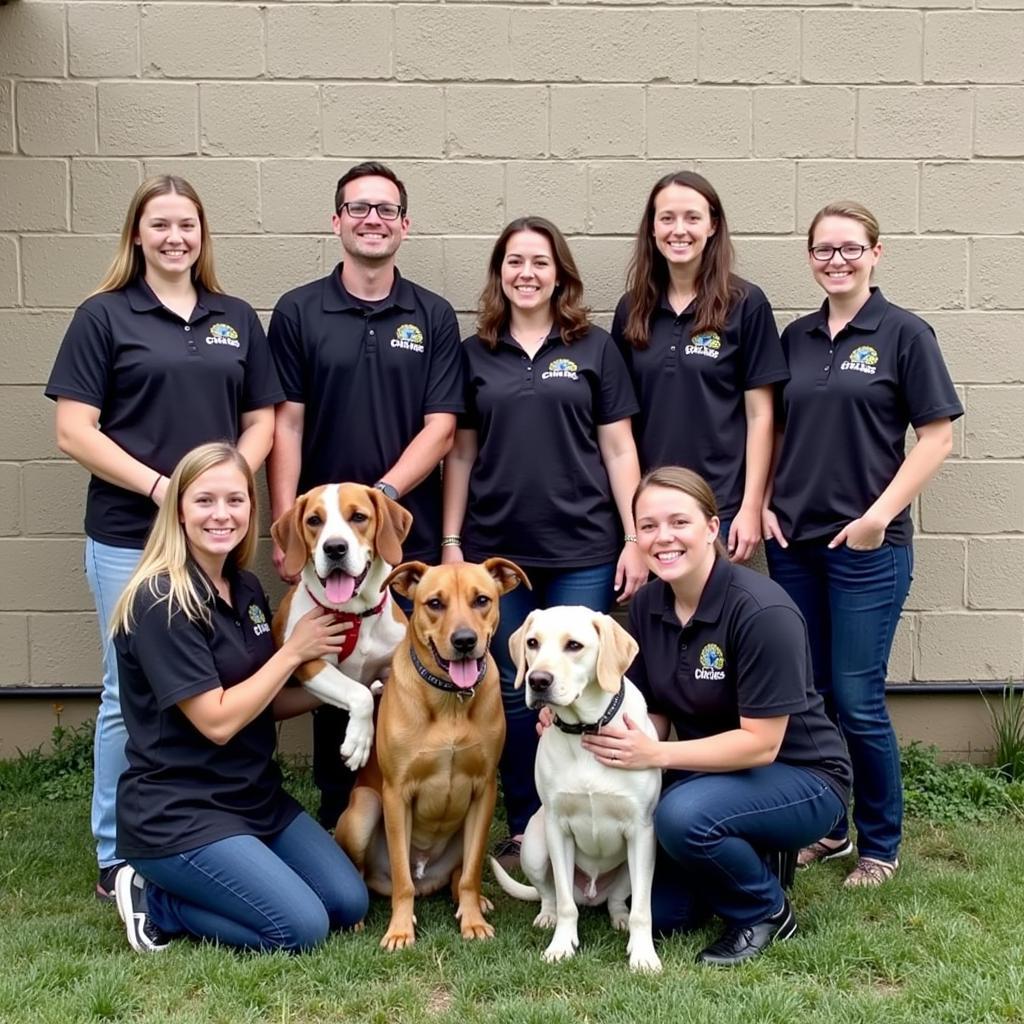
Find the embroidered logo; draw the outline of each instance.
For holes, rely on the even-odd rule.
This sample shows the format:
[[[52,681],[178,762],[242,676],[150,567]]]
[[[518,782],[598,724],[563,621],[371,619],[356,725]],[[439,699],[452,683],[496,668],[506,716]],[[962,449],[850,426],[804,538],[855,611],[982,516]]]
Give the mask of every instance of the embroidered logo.
[[[700,668],[695,671],[694,675],[696,679],[709,680],[723,680],[725,676],[725,661],[724,654],[720,646],[714,643],[709,643],[702,648],[699,658]]]
[[[251,603],[248,608],[248,615],[253,625],[253,629],[254,635],[259,636],[270,632],[271,626],[267,623],[265,614],[261,608],[255,603]]]
[[[699,355],[715,359],[719,357],[721,346],[721,339],[718,333],[713,332],[702,332],[693,336],[690,342],[684,349],[685,355]]]
[[[875,374],[879,357],[876,349],[866,344],[855,348],[850,354],[849,358],[841,364],[840,369],[845,370],[850,370],[871,375]]]
[[[568,358],[561,357],[552,361],[549,365],[547,370],[541,374],[541,379],[544,380],[555,378],[560,378],[574,380],[578,380],[578,367],[576,363]]]
[[[425,352],[423,334],[420,328],[413,324],[402,324],[396,329],[395,336],[390,342],[391,347],[398,348],[420,353]]]
[[[226,345],[235,348],[239,348],[240,344],[237,331],[231,325],[224,323],[214,323],[210,329],[210,333],[205,340],[208,345]]]

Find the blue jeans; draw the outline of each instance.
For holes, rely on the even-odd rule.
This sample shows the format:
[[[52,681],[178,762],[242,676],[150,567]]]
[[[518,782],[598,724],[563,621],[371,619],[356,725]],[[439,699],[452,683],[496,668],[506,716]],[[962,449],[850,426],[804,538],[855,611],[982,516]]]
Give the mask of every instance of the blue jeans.
[[[265,840],[247,835],[232,836],[186,852],[158,858],[129,858],[132,865],[146,880],[147,909],[152,922],[169,935],[185,933],[244,949],[302,951],[324,942],[330,930],[353,926],[363,919],[368,909],[367,888],[353,865],[328,833],[303,811],[281,832]]]
[[[821,837],[846,815],[842,800],[823,778],[804,768],[776,762],[770,765],[736,772],[700,775],[676,782],[663,792],[655,814],[655,828],[660,847],[652,896],[652,914],[655,933],[663,935],[698,924],[708,911],[717,913],[730,924],[747,925],[759,923],[782,907],[784,894],[779,881],[766,862],[771,851],[801,847]]]
[[[897,858],[901,839],[903,803],[899,748],[885,702],[887,663],[895,632],[912,577],[913,556],[911,547],[885,544],[873,551],[857,551],[844,546],[829,550],[825,541],[792,543],[784,550],[774,541],[765,545],[770,574],[789,594],[807,621],[816,686],[825,699],[827,711],[842,731],[853,767],[853,815],[860,855],[891,862]],[[847,836],[848,826],[845,820],[828,837],[841,840]]]
[[[115,807],[117,783],[127,764],[124,751],[127,734],[120,706],[116,655],[109,637],[109,625],[114,606],[140,561],[142,552],[136,549],[110,546],[86,537],[85,548],[85,572],[94,599],[101,636],[103,674],[101,700],[96,722],[94,745],[94,781],[91,814],[91,828],[97,844],[97,859],[101,868],[118,863],[121,859],[116,854],[116,820]]]
[[[581,569],[550,569],[533,567],[525,569],[534,589],[530,590],[522,584],[500,599],[500,623],[490,646],[499,669],[506,722],[506,738],[499,769],[510,835],[522,834],[531,816],[540,806],[534,779],[534,763],[538,740],[535,712],[526,707],[523,689],[514,689],[516,670],[509,653],[509,639],[534,609],[560,605],[582,605],[601,612],[609,612],[614,602],[615,561]]]

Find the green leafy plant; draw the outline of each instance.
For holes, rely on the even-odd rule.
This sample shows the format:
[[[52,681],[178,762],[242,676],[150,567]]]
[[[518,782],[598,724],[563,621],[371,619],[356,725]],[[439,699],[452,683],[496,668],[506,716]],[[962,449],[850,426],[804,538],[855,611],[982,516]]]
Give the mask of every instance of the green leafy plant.
[[[1024,781],[1024,693],[1009,682],[1002,690],[998,703],[991,702],[982,694],[990,719],[994,737],[993,759],[997,772],[1008,781]]]
[[[59,723],[52,730],[50,750],[44,752],[41,746],[27,751],[20,751],[17,759],[0,763],[0,791],[14,791],[35,790],[48,800],[61,800],[87,796],[91,793],[93,780],[93,741],[95,726],[91,719],[76,726],[67,727]]]

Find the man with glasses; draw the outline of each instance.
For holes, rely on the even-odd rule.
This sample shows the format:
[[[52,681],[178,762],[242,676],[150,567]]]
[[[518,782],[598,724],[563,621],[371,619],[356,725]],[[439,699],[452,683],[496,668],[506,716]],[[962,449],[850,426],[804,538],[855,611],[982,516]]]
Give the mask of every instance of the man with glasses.
[[[440,462],[453,444],[456,414],[463,410],[463,365],[457,321],[450,303],[400,276],[394,257],[409,231],[407,189],[388,166],[366,161],[349,169],[338,181],[331,227],[342,243],[343,259],[329,275],[286,293],[276,304],[268,334],[287,400],[277,406],[273,449],[267,463],[273,519],[288,511],[298,494],[323,483],[351,481],[374,485],[413,513],[414,522],[402,554],[432,564],[439,562],[441,499]],[[355,781],[338,756],[348,714],[324,705],[314,715],[314,777],[321,794],[319,817],[324,827],[333,828]],[[274,563],[282,572],[282,551],[274,549]]]

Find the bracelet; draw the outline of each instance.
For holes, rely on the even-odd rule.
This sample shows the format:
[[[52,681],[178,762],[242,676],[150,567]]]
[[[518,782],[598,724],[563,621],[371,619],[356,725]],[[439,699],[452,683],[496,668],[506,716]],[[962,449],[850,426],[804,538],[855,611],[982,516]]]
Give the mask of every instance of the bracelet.
[[[636,534],[625,533],[624,536],[624,543],[637,543],[638,538]]]
[[[148,493],[148,498],[152,499],[156,489],[160,481],[163,477],[163,474],[158,473],[156,478]]]
[[[442,537],[440,543],[441,547],[461,546],[461,537],[458,535],[448,535]]]

